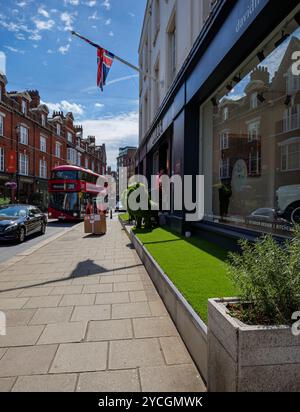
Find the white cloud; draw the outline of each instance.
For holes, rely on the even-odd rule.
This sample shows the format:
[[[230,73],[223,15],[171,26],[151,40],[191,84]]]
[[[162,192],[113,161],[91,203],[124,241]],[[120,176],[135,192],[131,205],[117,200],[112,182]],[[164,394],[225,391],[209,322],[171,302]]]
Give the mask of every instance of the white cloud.
[[[108,10],[110,10],[111,6],[110,0],[105,0],[102,2],[102,6],[106,8]]]
[[[87,18],[90,20],[99,20],[98,14],[96,10],[92,15]]]
[[[109,34],[109,36],[113,37],[114,36],[114,32],[112,31],[110,31]]]
[[[112,19],[110,18],[105,21],[105,25],[110,25],[112,21]]]
[[[75,20],[74,14],[71,14],[67,12],[63,12],[60,17],[61,21],[65,24],[65,26],[64,30],[66,31],[73,30],[73,26],[74,18]]]
[[[22,50],[9,46],[4,46],[5,48],[11,51],[11,52],[24,54],[25,52],[26,51]]]
[[[104,108],[104,104],[99,103],[95,103],[95,107],[100,108]]]
[[[116,160],[120,147],[128,145],[137,145],[138,139],[138,112],[130,112],[117,115],[116,116],[104,117],[97,120],[84,120],[79,123],[82,124],[85,137],[86,136],[91,135],[96,136],[97,144],[106,143],[106,147],[108,159],[108,163],[114,167],[116,166]]]
[[[63,46],[59,47],[58,52],[62,54],[63,55],[67,54],[70,48],[70,44],[65,45],[67,46]]]
[[[38,31],[45,30],[51,30],[55,23],[52,19],[46,20],[39,20],[38,18],[34,18],[33,20],[36,25],[36,27]]]
[[[27,6],[27,2],[25,1],[19,1],[21,2],[17,2],[16,5],[17,6],[22,8],[26,6]]]
[[[39,7],[38,10],[38,14],[39,14],[46,18],[49,18],[49,14],[43,7]]]
[[[74,6],[78,6],[80,3],[80,1],[78,0],[64,0],[65,5],[69,4]]]
[[[84,113],[84,106],[83,106],[79,104],[69,102],[65,100],[60,101],[62,102],[56,103],[47,102],[43,102],[41,103],[47,105],[50,111],[63,111],[64,113],[71,112],[75,115],[82,116]]]
[[[36,32],[34,33],[33,34],[29,36],[29,39],[34,41],[38,41],[42,39],[42,36],[40,35]]]
[[[47,52],[47,54],[52,54],[55,52],[51,49],[48,49]]]
[[[92,0],[85,3],[85,4],[90,7],[95,7],[97,3],[97,1],[96,0]]]
[[[136,15],[132,12],[129,12],[129,14],[133,19],[135,16]]]
[[[15,36],[18,40],[25,40],[25,39],[24,35],[20,33],[16,33]]]

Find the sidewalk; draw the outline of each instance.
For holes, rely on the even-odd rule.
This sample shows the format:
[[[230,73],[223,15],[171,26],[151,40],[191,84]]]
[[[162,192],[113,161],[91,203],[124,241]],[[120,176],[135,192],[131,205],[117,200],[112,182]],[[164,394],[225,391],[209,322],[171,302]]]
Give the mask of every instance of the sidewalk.
[[[190,357],[149,277],[118,221],[108,221],[108,234],[100,239],[85,235],[81,225],[0,272],[0,308],[7,316],[7,336],[0,336],[0,391],[122,391],[126,392],[147,391],[203,391],[205,388]]]

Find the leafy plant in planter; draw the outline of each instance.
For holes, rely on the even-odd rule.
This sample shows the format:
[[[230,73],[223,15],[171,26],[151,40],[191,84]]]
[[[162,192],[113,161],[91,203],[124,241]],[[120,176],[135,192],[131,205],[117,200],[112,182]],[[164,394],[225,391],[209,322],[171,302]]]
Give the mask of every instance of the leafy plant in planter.
[[[135,220],[137,229],[141,229],[144,222],[145,229],[152,229],[152,208],[154,204],[150,199],[149,195],[146,191],[146,187],[140,183],[135,183],[127,188],[122,195],[122,203],[125,205],[128,212],[130,221]],[[139,209],[135,211],[130,208],[128,200],[130,196],[135,191],[140,189],[144,190],[146,195],[148,199],[148,210]]]
[[[232,315],[237,317],[245,323],[253,325],[279,325],[283,324],[288,325],[292,323],[291,318],[293,313],[300,310],[300,228],[299,226],[294,229],[294,237],[283,244],[285,245],[279,245],[271,235],[267,235],[262,238],[253,245],[249,242],[245,240],[240,241],[243,254],[230,254],[229,274],[233,282],[237,287],[241,301],[241,304],[228,305]]]

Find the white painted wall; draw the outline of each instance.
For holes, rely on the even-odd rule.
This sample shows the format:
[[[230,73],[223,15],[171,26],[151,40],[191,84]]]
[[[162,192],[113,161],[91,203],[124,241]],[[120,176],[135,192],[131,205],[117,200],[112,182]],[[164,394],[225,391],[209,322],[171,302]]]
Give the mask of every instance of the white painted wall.
[[[148,0],[145,15],[140,44],[139,52],[140,68],[146,71],[148,66],[148,71],[151,76],[155,77],[159,74],[158,83],[148,77],[141,75],[140,80],[140,128],[139,137],[141,142],[153,120],[159,107],[172,83],[170,76],[170,37],[169,33],[172,21],[174,20],[176,29],[175,41],[176,43],[176,74],[179,72],[203,26],[211,10],[211,0]],[[157,23],[157,6],[159,9],[159,31],[156,29]],[[154,70],[159,64],[159,72]],[[148,60],[148,65],[146,63],[146,55]]]

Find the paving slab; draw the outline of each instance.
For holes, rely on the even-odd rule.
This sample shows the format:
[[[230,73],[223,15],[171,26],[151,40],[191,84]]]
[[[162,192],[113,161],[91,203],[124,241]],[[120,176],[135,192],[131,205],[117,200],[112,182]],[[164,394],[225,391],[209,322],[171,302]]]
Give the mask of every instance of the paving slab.
[[[12,327],[6,327],[6,336],[0,336],[0,347],[26,346],[31,346],[35,344],[39,338],[42,332],[43,332],[44,326],[16,326]]]
[[[133,337],[132,327],[131,322],[128,318],[124,320],[116,320],[98,321],[94,321],[90,322],[87,335],[87,341],[106,341],[113,340],[128,339]]]
[[[206,389],[194,365],[180,365],[178,366],[167,366],[157,367],[141,368],[140,371],[142,391],[145,392],[204,392]]]
[[[105,370],[107,365],[107,358],[108,342],[84,342],[86,343],[74,344],[63,344],[59,347],[51,368],[50,373],[62,373],[92,371],[98,371]]]
[[[137,291],[144,290],[144,287],[142,282],[140,281],[138,282],[132,282],[118,283],[114,284],[114,290],[115,292],[130,291]]]
[[[128,340],[116,341],[110,342],[109,365],[109,369],[128,369],[140,367],[145,366],[149,366],[164,365],[164,360],[161,352],[159,343],[157,339],[134,339],[132,340]]]
[[[122,303],[126,303],[130,301],[128,292],[115,292],[111,293],[100,293],[96,295],[96,300],[95,304],[107,304]]]
[[[153,317],[155,318],[133,319],[134,334],[136,338],[158,337],[169,336],[177,336],[178,334],[177,330],[173,323],[169,317]]]
[[[28,300],[28,298],[1,298],[0,296],[0,310],[11,309],[20,309],[25,305]]]
[[[24,375],[45,374],[47,373],[51,363],[57,350],[57,345],[46,345],[44,346],[18,347],[14,348],[9,348],[0,361],[0,377],[8,377]]]
[[[164,356],[165,360],[168,365],[185,364],[193,364],[192,359],[183,342],[181,338],[177,337],[161,337],[159,340]]]
[[[86,294],[95,293],[108,293],[113,292],[113,284],[108,283],[106,284],[88,285],[84,286],[83,291],[82,293]]]
[[[112,318],[115,319],[133,318],[142,317],[147,317],[151,316],[151,314],[149,306],[147,302],[137,302],[139,303],[117,304],[112,305]]]
[[[91,239],[83,234],[82,226],[77,226],[66,234],[30,254],[14,260],[10,266],[1,267],[0,278],[0,289],[5,291],[0,296],[0,309],[6,313],[9,334],[3,338],[0,350],[0,391],[57,391],[134,392],[142,390],[190,391],[202,389],[202,383],[192,360],[174,326],[165,307],[135,251],[128,247],[129,241],[119,222],[109,220],[107,236]]]
[[[51,295],[70,295],[81,294],[83,286],[81,285],[66,285],[62,286],[58,286],[54,287],[52,291],[51,290]]]
[[[62,323],[50,324],[46,326],[43,333],[38,341],[38,344],[41,345],[56,343],[75,342],[80,342],[84,339],[87,326],[87,322],[68,322]]]
[[[23,376],[19,377],[13,387],[12,392],[74,392],[77,380],[77,374],[67,374],[51,375],[47,375]],[[0,386],[1,388],[1,381]]]
[[[0,378],[0,392],[7,392],[11,391],[12,387],[13,387],[14,383],[16,380],[17,379],[13,377],[11,378]]]
[[[94,305],[90,306],[76,306],[74,309],[71,320],[72,322],[89,321],[105,320],[110,319],[111,315],[111,305]]]
[[[80,374],[77,389],[78,392],[97,392],[101,393],[108,392],[125,392],[134,393],[140,391],[140,387],[138,374],[137,370],[127,370],[109,371],[89,373],[84,373]]]
[[[19,297],[39,297],[46,296],[50,294],[53,288],[54,287],[41,287],[37,288],[27,288],[22,291],[19,295]]]
[[[5,311],[7,326],[23,326],[29,324],[29,323],[36,311],[36,309],[20,309],[22,310],[10,309],[12,310],[7,310]]]
[[[46,296],[42,297],[35,297],[29,298],[28,302],[24,305],[24,308],[46,308],[57,307],[62,297],[60,296]]]
[[[79,295],[64,295],[61,300],[59,306],[89,306],[94,304],[95,300],[95,294],[83,294]]]
[[[43,325],[55,323],[64,323],[69,321],[72,313],[73,311],[73,307],[56,307],[54,308],[41,308],[37,309],[35,313],[30,322],[30,325]]]

